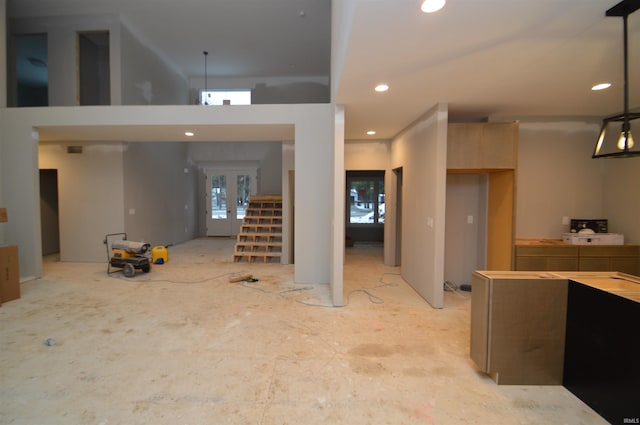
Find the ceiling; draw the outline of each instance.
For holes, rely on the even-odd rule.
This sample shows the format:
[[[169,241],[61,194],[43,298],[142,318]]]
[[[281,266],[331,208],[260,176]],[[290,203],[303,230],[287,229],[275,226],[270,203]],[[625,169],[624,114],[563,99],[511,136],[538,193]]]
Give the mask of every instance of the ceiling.
[[[482,121],[488,117],[575,116],[603,117],[621,112],[623,107],[623,18],[605,16],[605,12],[619,0],[448,0],[444,9],[434,14],[420,13],[418,0],[334,0],[334,7],[346,11],[348,32],[340,34],[339,49],[345,56],[332,58],[343,66],[331,81],[337,88],[336,103],[345,105],[346,139],[386,139],[395,136],[438,102],[448,103],[451,121]],[[209,76],[311,77],[329,75],[331,63],[330,0],[48,0],[8,0],[7,8],[9,17],[25,17],[94,14],[118,14],[131,30],[188,78],[204,76],[204,51],[208,51],[207,66]],[[629,16],[630,105],[632,110],[640,108],[640,15],[639,11]],[[613,84],[609,90],[593,92],[590,87],[606,80]],[[391,90],[377,94],[373,89],[380,81],[388,84]],[[366,136],[366,130],[376,130],[376,136]]]

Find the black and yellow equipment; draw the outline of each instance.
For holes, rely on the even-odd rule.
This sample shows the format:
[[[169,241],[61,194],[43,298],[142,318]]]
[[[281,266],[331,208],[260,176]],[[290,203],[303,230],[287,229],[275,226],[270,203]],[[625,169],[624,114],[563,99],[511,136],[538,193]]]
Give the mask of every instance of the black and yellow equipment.
[[[125,277],[131,277],[135,276],[137,270],[141,270],[145,273],[150,272],[151,268],[152,252],[150,244],[143,242],[128,241],[126,233],[115,233],[105,235],[104,243],[107,247],[108,261],[108,265],[107,274],[115,272],[110,269],[113,268],[121,269]],[[110,242],[110,238],[116,239]]]

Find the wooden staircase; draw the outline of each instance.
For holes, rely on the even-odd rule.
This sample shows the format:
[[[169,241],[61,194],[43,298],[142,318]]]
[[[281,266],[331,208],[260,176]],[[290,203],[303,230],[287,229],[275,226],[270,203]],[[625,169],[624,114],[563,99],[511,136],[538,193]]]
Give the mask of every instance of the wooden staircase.
[[[264,263],[269,263],[274,258],[279,264],[282,251],[282,195],[253,195],[250,200],[238,235],[233,258],[235,262],[240,262],[245,259],[251,264],[257,259],[262,259]]]

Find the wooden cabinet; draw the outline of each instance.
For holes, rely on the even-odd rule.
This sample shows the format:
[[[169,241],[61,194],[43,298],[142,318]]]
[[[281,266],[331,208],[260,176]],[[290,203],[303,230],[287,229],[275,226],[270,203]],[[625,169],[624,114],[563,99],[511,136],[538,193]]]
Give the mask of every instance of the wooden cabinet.
[[[578,271],[578,263],[579,247],[570,245],[562,246],[558,245],[544,246],[522,246],[516,245],[516,250],[515,269],[521,271]]]
[[[517,162],[517,146],[519,126],[517,122],[497,123],[453,123],[448,125],[447,150],[447,168],[460,170],[471,169],[515,169]]]
[[[18,246],[0,246],[0,304],[9,301],[20,298],[18,255]]]
[[[617,271],[634,275],[639,275],[638,265],[639,261],[640,247],[634,245],[606,246],[580,246],[579,267],[579,271]]]
[[[515,252],[515,271],[615,271],[635,275],[640,275],[640,246],[636,245],[575,245],[567,244],[557,241],[526,243],[516,243]]]
[[[473,174],[486,174],[488,178],[487,203],[487,241],[486,264],[489,270],[513,270],[514,217],[516,185],[517,151],[519,128],[519,122],[496,122],[494,123],[449,123],[447,129],[447,173],[452,174],[456,173]]]
[[[551,278],[541,273],[507,272],[474,272],[472,277],[471,314],[471,339],[470,354],[472,359],[481,370],[489,375],[499,384],[532,385],[558,385],[562,383],[567,295],[567,279],[562,277]]]

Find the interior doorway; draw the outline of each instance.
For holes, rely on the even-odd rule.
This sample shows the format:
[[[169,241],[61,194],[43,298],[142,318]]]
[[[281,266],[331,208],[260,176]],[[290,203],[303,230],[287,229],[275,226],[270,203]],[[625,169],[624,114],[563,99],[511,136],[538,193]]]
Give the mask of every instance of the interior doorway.
[[[77,33],[77,63],[78,69],[77,74],[78,104],[82,106],[87,105],[110,105],[110,54],[109,31],[91,31]]]
[[[39,169],[40,195],[41,240],[42,244],[42,255],[46,256],[54,254],[59,254],[60,250],[59,217],[58,194],[58,170],[54,169]]]
[[[49,102],[48,95],[48,61],[47,34],[14,35],[16,85],[15,90],[17,107],[48,106]]]
[[[206,218],[207,236],[230,236],[238,234],[251,196],[256,194],[257,169],[249,169],[231,170],[215,168],[206,168],[205,173],[207,182],[205,199],[207,203]]]
[[[476,270],[482,270],[486,268],[487,237],[487,216],[488,178],[487,174],[469,174],[450,173],[447,175],[446,190],[445,245],[445,256],[444,277],[446,281],[459,285],[464,284],[470,284],[472,273]]]
[[[384,228],[386,207],[385,202],[385,171],[374,170],[368,171],[346,171],[346,215],[345,219],[346,227],[346,237],[355,242],[380,243],[384,242]]]
[[[401,251],[402,244],[402,215],[403,211],[402,207],[403,201],[403,171],[402,166],[393,170],[395,181],[396,198],[395,207],[396,214],[395,215],[395,260],[393,264],[395,266],[401,266],[402,250]]]

